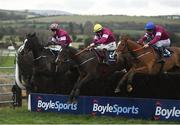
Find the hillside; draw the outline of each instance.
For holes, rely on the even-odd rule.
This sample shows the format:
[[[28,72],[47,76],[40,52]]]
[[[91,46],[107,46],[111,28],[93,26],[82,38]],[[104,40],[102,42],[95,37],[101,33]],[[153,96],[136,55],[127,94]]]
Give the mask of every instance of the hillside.
[[[41,16],[48,16],[61,15],[73,15],[73,14],[65,11],[55,10],[28,10],[28,11]]]
[[[165,24],[180,24],[180,19],[172,20],[174,19],[168,19],[168,16],[162,17],[154,17],[138,16],[134,16],[116,15],[64,15],[60,16],[55,16],[39,17],[31,19],[25,20],[27,21],[44,22],[48,23],[49,22],[74,22],[80,24],[80,23],[84,24],[86,21],[95,22],[110,22],[108,23],[117,22],[131,22],[140,23],[144,23],[150,20],[156,22],[154,23]]]
[[[127,22],[144,23],[148,21],[153,21],[158,24],[180,24],[180,15],[175,15],[157,16],[150,16],[152,17],[146,16],[135,16],[117,15],[74,15],[71,13],[63,11],[57,10],[17,10],[4,10],[0,9],[0,21],[6,20],[7,21],[10,23],[9,21],[13,19],[12,23],[14,23],[13,21],[17,21],[17,19],[21,22],[42,22],[46,23],[55,22],[73,22],[79,24],[83,24],[88,21],[93,22],[91,23],[99,22],[112,23],[116,22],[118,23]]]
[[[25,19],[31,17],[35,17],[39,16],[39,15],[29,12],[26,10],[22,11],[10,10],[4,10],[0,9],[0,20],[16,20]]]
[[[16,20],[32,18],[37,17],[47,16],[62,15],[71,15],[73,14],[68,12],[56,10],[6,10],[0,9],[0,20]]]
[[[180,39],[180,15],[153,16],[138,16],[116,15],[73,15],[73,14],[60,11],[42,10],[43,11],[35,10],[14,11],[6,10],[0,10],[0,15],[2,12],[4,16],[7,16],[6,18],[3,18],[3,16],[0,16],[0,39],[4,38],[4,41],[9,41],[3,36],[9,35],[13,35],[20,36],[21,40],[22,38],[23,40],[24,34],[32,32],[37,32],[41,34],[41,39],[45,41],[47,40],[50,33],[48,29],[50,24],[53,22],[55,22],[59,23],[61,27],[71,34],[73,35],[73,41],[77,41],[79,42],[86,41],[85,39],[89,40],[86,38],[90,36],[88,35],[93,35],[92,28],[95,23],[100,23],[104,26],[110,27],[116,35],[118,39],[120,34],[127,34],[131,35],[134,39],[137,39],[143,34],[144,30],[143,28],[145,23],[149,21],[153,21],[155,24],[159,24],[165,26],[169,32],[170,32],[173,37],[173,41],[179,41]],[[68,15],[63,15],[66,13]],[[62,15],[57,15],[59,14],[64,14]],[[176,43],[180,45],[180,44],[178,42]],[[51,16],[46,16],[46,15],[50,15]]]

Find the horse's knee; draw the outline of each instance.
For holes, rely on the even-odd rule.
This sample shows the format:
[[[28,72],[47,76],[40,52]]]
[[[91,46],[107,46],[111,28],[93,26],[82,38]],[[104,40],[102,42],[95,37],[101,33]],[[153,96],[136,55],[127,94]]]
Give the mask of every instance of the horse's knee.
[[[79,95],[80,91],[79,89],[76,89],[75,93],[75,97],[77,97]]]

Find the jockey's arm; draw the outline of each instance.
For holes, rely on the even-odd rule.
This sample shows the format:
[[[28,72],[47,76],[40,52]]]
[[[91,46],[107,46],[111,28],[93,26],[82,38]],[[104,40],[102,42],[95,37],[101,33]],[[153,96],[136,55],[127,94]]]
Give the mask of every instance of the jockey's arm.
[[[93,43],[95,44],[98,40],[98,36],[96,35],[95,35],[92,42]]]
[[[139,39],[137,43],[142,45],[146,44],[143,42],[147,40],[147,35],[145,34],[144,36]]]
[[[109,36],[108,34],[103,34],[102,38],[95,42],[97,44],[101,44],[106,43]]]
[[[161,37],[161,33],[159,32],[157,32],[154,38],[154,39],[149,42],[149,45],[152,45],[159,41]]]
[[[57,42],[56,38],[52,37],[51,40],[52,43],[56,43]]]
[[[69,40],[68,42],[67,36],[61,36],[61,38],[60,36],[57,42],[55,43],[62,46],[68,46],[70,42]]]

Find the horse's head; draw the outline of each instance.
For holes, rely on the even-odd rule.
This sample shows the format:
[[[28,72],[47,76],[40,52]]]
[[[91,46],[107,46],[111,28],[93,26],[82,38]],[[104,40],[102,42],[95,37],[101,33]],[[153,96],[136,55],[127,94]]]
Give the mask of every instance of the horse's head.
[[[127,40],[129,39],[121,39],[121,41],[119,41],[116,51],[117,54],[126,53],[128,52],[128,45]]]
[[[130,37],[127,35],[123,36],[122,36],[121,40],[118,45],[116,51],[117,54],[126,53],[131,52],[137,49],[137,48],[141,48],[142,46],[134,41],[132,41]]]
[[[36,50],[40,48],[41,47],[41,43],[40,45],[38,38],[35,33],[31,34],[26,35],[26,38],[23,44],[24,46],[23,51],[25,52],[23,53],[28,53],[30,51]]]

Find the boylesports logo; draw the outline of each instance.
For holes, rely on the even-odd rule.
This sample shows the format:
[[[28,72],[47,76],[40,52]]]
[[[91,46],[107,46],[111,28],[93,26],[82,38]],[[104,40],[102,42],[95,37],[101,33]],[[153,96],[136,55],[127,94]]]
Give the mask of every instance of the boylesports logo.
[[[116,115],[123,114],[135,114],[135,115],[139,113],[139,108],[133,105],[131,106],[121,106],[117,104],[114,104],[112,105],[108,103],[104,105],[102,104],[98,104],[98,101],[97,100],[93,100],[93,107],[92,112],[93,110],[92,114],[95,115],[96,115],[97,111],[98,112],[102,114],[109,113],[115,113]]]
[[[38,97],[37,104],[37,111],[45,110],[43,111],[50,110],[58,110],[56,111],[65,110],[77,110],[77,104],[71,104],[65,103],[58,101],[48,100],[50,101],[43,101],[43,98]]]
[[[154,119],[158,120],[158,119],[162,118],[169,119],[171,117],[179,118],[180,116],[180,109],[178,109],[178,108],[174,106],[170,108],[163,108],[162,104],[158,101],[157,100],[156,105],[155,114]]]

